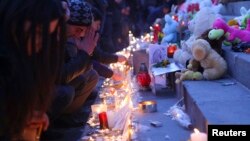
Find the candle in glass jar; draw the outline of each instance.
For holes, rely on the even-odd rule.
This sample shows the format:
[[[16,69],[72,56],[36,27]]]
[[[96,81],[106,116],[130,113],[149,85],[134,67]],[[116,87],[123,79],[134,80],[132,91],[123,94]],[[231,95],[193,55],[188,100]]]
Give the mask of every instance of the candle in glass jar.
[[[207,141],[207,134],[200,132],[199,131],[199,130],[195,128],[194,131],[195,132],[191,134],[190,140],[193,141]]]
[[[167,49],[167,54],[168,58],[173,58],[174,53],[177,49],[176,45],[169,45]]]
[[[150,101],[152,100],[148,101],[143,101],[139,103],[139,107],[142,111],[147,113],[156,112],[157,110],[157,105],[156,101]]]

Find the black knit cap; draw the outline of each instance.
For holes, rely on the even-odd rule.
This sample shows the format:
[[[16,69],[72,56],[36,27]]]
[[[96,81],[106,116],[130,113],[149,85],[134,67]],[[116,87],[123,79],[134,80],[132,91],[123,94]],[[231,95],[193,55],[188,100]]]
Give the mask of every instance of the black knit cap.
[[[71,0],[69,4],[70,14],[70,19],[68,20],[68,24],[82,26],[90,26],[93,20],[93,16],[92,11],[90,4],[82,0]]]

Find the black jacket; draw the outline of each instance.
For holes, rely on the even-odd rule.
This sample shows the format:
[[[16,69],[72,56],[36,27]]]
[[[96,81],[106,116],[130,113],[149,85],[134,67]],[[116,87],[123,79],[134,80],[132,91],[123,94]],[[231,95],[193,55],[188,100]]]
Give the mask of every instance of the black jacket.
[[[66,84],[68,83],[77,77],[81,74],[82,74],[90,69],[92,64],[91,59],[91,58],[85,51],[79,50],[77,48],[75,44],[71,42],[67,42],[66,44],[65,59],[65,63],[62,70],[61,83]]]

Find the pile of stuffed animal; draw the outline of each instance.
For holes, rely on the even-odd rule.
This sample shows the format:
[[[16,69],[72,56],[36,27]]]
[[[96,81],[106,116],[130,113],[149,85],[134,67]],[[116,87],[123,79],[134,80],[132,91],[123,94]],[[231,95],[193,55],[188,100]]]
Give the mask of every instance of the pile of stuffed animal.
[[[189,28],[193,33],[191,37],[187,40],[181,43],[182,44],[181,49],[177,50],[174,55],[174,60],[179,63],[186,67],[188,69],[176,73],[176,83],[179,83],[184,80],[203,80],[201,79],[209,80],[213,80],[221,78],[225,74],[227,70],[227,62],[223,59],[222,44],[227,45],[231,45],[234,51],[240,51],[250,53],[250,10],[247,11],[243,6],[240,11],[242,16],[238,17],[227,22],[219,16],[218,17],[217,13],[210,9],[203,9],[198,12],[194,18],[190,23]],[[203,18],[208,17],[210,18]]]
[[[188,29],[192,33],[190,37],[186,40],[181,42],[180,48],[176,50],[173,57],[174,61],[186,67],[186,69],[180,72],[176,72],[176,83],[179,83],[184,80],[212,80],[219,79],[224,76],[227,71],[227,64],[223,57],[222,44],[231,45],[235,51],[239,51],[250,52],[250,11],[243,7],[242,7],[240,11],[242,16],[232,19],[227,22],[218,14],[223,5],[212,6],[211,0],[204,0],[200,1],[192,0],[188,0],[186,4],[192,4],[192,1],[199,2],[200,10],[194,15],[193,19],[189,22]],[[166,24],[163,30],[164,36],[162,40],[161,44],[165,45],[177,41],[177,33],[179,25],[167,14],[165,17],[165,22]],[[237,47],[235,50],[235,46]]]
[[[226,72],[227,70],[227,64],[225,60],[223,58],[216,50],[212,48],[211,44],[208,40],[200,38],[200,39],[195,40],[192,45],[191,50],[193,58],[188,61],[187,69],[181,72],[177,72],[176,75],[176,83],[178,83],[184,80],[200,80],[204,79],[209,80],[213,80],[221,78]]]
[[[218,31],[214,31],[213,26],[217,19],[221,16],[209,7],[208,8],[204,8],[199,11],[194,18],[190,23],[188,28],[192,33],[189,39],[181,43],[181,48],[177,50],[174,54],[174,61],[179,63],[186,67],[186,69],[180,72],[176,72],[176,83],[179,83],[184,80],[203,80],[201,79],[209,80],[213,80],[221,78],[225,74],[227,70],[227,65],[226,61],[222,58],[222,43],[226,36],[218,36],[221,35]],[[211,33],[217,33],[215,38],[210,38]],[[203,18],[208,17],[210,18]]]

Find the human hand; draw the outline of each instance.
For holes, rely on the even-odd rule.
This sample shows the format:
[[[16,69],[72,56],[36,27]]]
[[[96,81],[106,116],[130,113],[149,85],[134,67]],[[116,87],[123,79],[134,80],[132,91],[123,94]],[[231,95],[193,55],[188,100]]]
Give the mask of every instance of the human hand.
[[[123,77],[119,74],[115,72],[114,72],[111,78],[112,79],[116,81],[122,81],[123,79]]]
[[[40,128],[41,128],[42,125],[42,130],[45,131],[48,129],[49,123],[49,119],[46,113],[37,111],[34,111],[31,117],[27,122],[27,123],[26,127],[29,128],[35,129]]]
[[[97,44],[99,37],[99,33],[96,33],[94,29],[92,28],[88,29],[87,28],[86,34],[83,40],[78,39],[76,40],[76,44],[78,49],[83,50],[89,54],[90,55],[92,54]]]
[[[26,124],[24,128],[22,133],[19,138],[22,140],[39,140],[42,132],[43,131],[41,130],[46,131],[49,125],[49,120],[47,114],[44,112],[37,111],[33,111],[33,112],[29,117],[26,122]]]
[[[126,62],[127,60],[127,58],[125,56],[121,55],[117,55],[118,57],[118,62]]]

